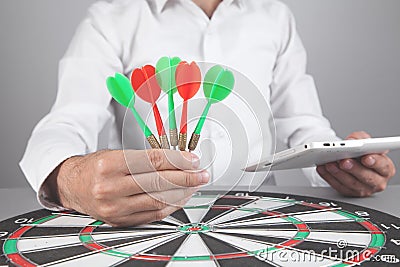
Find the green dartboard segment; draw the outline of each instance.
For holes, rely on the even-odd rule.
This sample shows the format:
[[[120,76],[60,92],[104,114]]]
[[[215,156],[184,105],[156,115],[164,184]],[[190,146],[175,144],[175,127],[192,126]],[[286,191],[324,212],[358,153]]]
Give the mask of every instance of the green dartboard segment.
[[[231,71],[227,70],[220,66],[216,65],[209,70],[204,77],[203,88],[204,93],[208,101],[206,106],[199,120],[194,132],[199,135],[201,131],[205,121],[210,108],[212,104],[216,103],[223,100],[232,92],[234,85],[235,81],[233,73]]]
[[[158,60],[156,67],[156,76],[158,83],[163,91],[168,95],[169,119],[169,128],[173,130],[177,128],[176,123],[174,103],[173,95],[177,92],[176,82],[175,77],[176,69],[181,60],[179,57],[172,57],[174,58],[167,57],[163,57]]]
[[[127,77],[120,73],[116,73],[114,77],[108,77],[106,81],[107,87],[112,97],[120,104],[130,109],[143,132],[146,137],[152,136],[152,133],[139,114],[134,107],[135,99],[135,95],[130,81]]]

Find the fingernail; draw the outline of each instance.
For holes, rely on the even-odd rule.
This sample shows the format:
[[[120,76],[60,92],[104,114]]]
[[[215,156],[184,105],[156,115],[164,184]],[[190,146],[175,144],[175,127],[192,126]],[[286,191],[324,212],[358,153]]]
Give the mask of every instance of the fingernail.
[[[330,173],[335,174],[339,172],[339,170],[335,165],[331,164],[327,164],[326,167],[326,168]]]
[[[204,171],[204,173],[203,171],[199,177],[199,181],[201,184],[205,184],[209,182],[210,176],[208,172],[206,171]]]
[[[343,164],[343,168],[347,170],[349,170],[353,168],[353,164],[350,160],[346,160]]]
[[[365,160],[366,165],[371,166],[373,166],[374,165],[376,161],[372,156],[368,156]]]

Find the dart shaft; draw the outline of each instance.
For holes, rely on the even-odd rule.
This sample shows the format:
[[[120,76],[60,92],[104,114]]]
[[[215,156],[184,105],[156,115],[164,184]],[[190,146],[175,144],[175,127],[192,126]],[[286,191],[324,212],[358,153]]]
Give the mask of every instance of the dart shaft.
[[[171,129],[175,129],[177,128],[176,124],[175,109],[174,105],[173,90],[171,89],[168,93],[168,98],[169,116],[169,128]]]
[[[211,106],[211,101],[208,101],[208,102],[198,122],[195,129],[194,133],[198,135],[200,135],[202,129],[204,124],[207,117],[207,115]]]
[[[180,133],[187,133],[187,124],[188,108],[188,104],[187,100],[184,100],[182,110],[181,122],[180,127]]]
[[[165,135],[165,130],[162,121],[160,113],[158,108],[156,104],[154,104],[153,107],[153,111],[155,119],[157,129],[159,136]]]
[[[145,123],[139,114],[136,110],[137,109],[131,108],[131,110],[135,118],[143,132],[146,137],[147,138],[152,135],[153,135],[151,131]]]
[[[175,111],[173,94],[173,90],[171,89],[168,94],[168,98],[169,114],[169,123],[170,141],[172,146],[175,147],[178,145],[178,135],[176,123]]]

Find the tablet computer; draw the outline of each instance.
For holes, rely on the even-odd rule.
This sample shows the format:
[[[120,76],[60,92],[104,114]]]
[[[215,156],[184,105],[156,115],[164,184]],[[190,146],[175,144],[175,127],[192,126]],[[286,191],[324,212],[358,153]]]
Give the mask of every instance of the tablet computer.
[[[280,152],[263,159],[257,163],[249,164],[244,170],[249,172],[275,170],[280,170],[300,168],[310,167],[324,164],[326,163],[348,158],[357,158],[366,154],[379,153],[383,153],[389,150],[393,150],[400,149],[400,136],[395,137],[391,137],[375,138],[350,140],[319,142],[313,142],[291,148]]]

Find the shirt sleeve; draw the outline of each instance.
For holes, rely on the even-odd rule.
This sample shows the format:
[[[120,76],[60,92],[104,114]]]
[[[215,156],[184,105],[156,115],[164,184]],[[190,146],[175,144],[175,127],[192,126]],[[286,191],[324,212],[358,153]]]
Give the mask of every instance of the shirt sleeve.
[[[333,140],[338,140],[327,119],[323,116],[314,81],[312,77],[306,73],[306,52],[297,32],[294,18],[289,9],[285,7],[280,20],[283,36],[279,53],[273,72],[273,80],[271,86],[271,107],[273,114],[276,127],[276,134],[277,138],[289,147],[291,147],[312,141]],[[307,168],[302,170],[313,186],[326,186],[327,184],[317,173],[315,168]]]
[[[55,204],[53,200],[48,199],[48,188],[43,188],[43,183],[48,176],[60,163],[73,156],[87,154],[97,150],[99,134],[106,124],[114,115],[108,109],[111,99],[105,85],[105,78],[117,71],[122,72],[122,64],[120,60],[118,48],[109,41],[107,29],[98,18],[105,9],[104,3],[102,2],[90,8],[88,17],[81,23],[65,55],[59,64],[58,90],[56,100],[50,112],[35,127],[27,145],[25,153],[20,163],[21,168],[31,186],[37,193],[39,201],[44,207],[55,210],[63,209]]]

